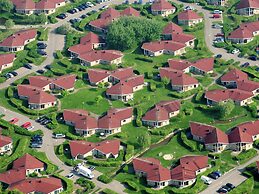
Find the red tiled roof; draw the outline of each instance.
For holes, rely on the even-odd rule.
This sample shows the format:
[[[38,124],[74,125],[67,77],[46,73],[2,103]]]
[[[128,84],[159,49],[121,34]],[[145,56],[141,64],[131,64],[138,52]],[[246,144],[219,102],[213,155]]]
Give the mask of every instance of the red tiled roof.
[[[205,94],[205,98],[212,100],[216,102],[224,101],[227,100],[242,101],[247,99],[253,97],[253,94],[251,92],[247,92],[242,90],[236,89],[230,89],[224,90],[216,89],[218,90],[207,91]]]
[[[97,129],[97,119],[94,118],[90,116],[90,115],[87,111],[79,109],[77,110],[64,110],[63,114],[64,118],[65,121],[69,121],[73,123],[74,124],[76,129],[86,130]]]
[[[0,46],[5,47],[13,47],[24,46],[26,41],[31,39],[35,38],[37,34],[37,30],[33,29],[28,29],[30,30],[25,30],[17,32],[14,34],[10,36],[3,40],[0,44]]]
[[[132,67],[128,67],[126,68],[122,68],[109,72],[112,74],[109,76],[116,78],[116,79],[121,80],[127,79],[133,76],[134,75],[133,70],[133,68]]]
[[[214,58],[204,58],[199,60],[198,60],[192,63],[192,67],[193,65],[194,67],[203,71],[206,72],[212,71],[214,66]]]
[[[184,60],[176,59],[169,59],[168,62],[170,68],[177,70],[182,71],[190,67],[192,63],[188,61]]]
[[[43,91],[42,92],[40,88],[28,85],[18,85],[17,90],[18,88],[18,95],[21,96],[28,97],[28,101],[29,103],[38,104],[45,103],[54,102],[56,101],[56,97]]]
[[[98,128],[105,129],[110,129],[117,128],[121,127],[121,121],[132,117],[133,111],[134,110],[130,107],[126,108],[117,108],[111,109],[103,116],[98,119]]]
[[[93,50],[93,45],[90,43],[86,43],[88,44],[80,44],[74,45],[70,47],[69,47],[68,51],[75,53],[78,55],[80,55],[88,52]]]
[[[240,124],[237,126],[236,127],[241,129],[241,130],[245,131],[252,136],[259,134],[259,120],[254,121],[247,122]]]
[[[145,43],[142,45],[142,49],[150,51],[155,52],[163,50],[175,51],[179,50],[183,48],[185,48],[185,44],[179,43],[180,42],[168,41],[156,41],[152,42]]]
[[[256,161],[257,170],[259,170],[259,161]]]
[[[114,155],[115,155],[119,154],[120,144],[120,140],[115,139],[113,140],[107,140],[97,143],[96,142],[96,147],[94,148],[104,154],[110,154],[110,153]]]
[[[13,169],[17,169],[24,168],[26,170],[31,169],[44,168],[44,163],[34,157],[29,154],[26,154],[24,155],[13,162]]]
[[[176,24],[172,22],[169,22],[165,27],[163,30],[163,34],[167,34],[178,33],[182,33],[183,31],[181,27]]]
[[[257,0],[239,0],[241,1],[237,4],[236,9],[251,8],[255,8],[259,9],[259,1]]]
[[[108,89],[107,90],[106,92],[109,96],[109,94],[113,95],[132,94],[133,92],[133,88],[137,86],[143,85],[144,83],[144,77],[143,75],[139,75],[137,76],[131,76],[131,77],[124,80],[122,80],[118,83],[114,85]]]
[[[229,143],[241,143],[239,142],[246,143],[253,143],[253,140],[251,135],[244,129],[238,128],[239,127],[235,128],[228,134]]]
[[[79,55],[79,58],[85,61],[91,62],[99,60],[112,61],[119,58],[123,56],[123,55],[120,51],[112,50],[95,50],[88,52],[81,55]]]
[[[45,10],[54,9],[56,8],[56,4],[66,1],[64,0],[42,0],[35,3],[33,0],[11,0],[17,10]]]
[[[30,85],[35,87],[42,88],[50,84],[53,84],[63,89],[70,89],[74,87],[75,79],[76,81],[76,76],[73,74],[69,74],[71,75],[65,75],[54,78],[51,78],[43,76],[31,76],[29,77],[29,81]]]
[[[187,74],[182,73],[184,72],[179,71],[169,68],[160,68],[160,74],[161,78],[165,77],[171,80],[171,84],[173,85],[182,86],[198,84],[198,80],[195,78],[194,78]]]
[[[120,12],[113,8],[108,8],[108,9],[101,13],[100,18],[103,19],[108,19],[106,18],[112,19],[119,18],[120,16]]]
[[[191,134],[197,136],[201,138],[204,138],[209,134],[215,129],[216,129],[216,127],[209,125],[201,123],[196,122],[192,122],[191,120],[190,124],[190,128]]]
[[[170,119],[169,114],[173,112],[178,111],[180,108],[180,102],[178,101],[173,100],[169,101],[162,101],[154,106],[151,110],[148,111],[142,119],[142,120],[149,121],[162,121]]]
[[[87,44],[89,43],[94,44],[101,43],[105,43],[103,39],[98,35],[92,32],[88,32],[90,33],[87,33],[84,37],[80,38],[80,44]]]
[[[233,69],[231,70],[225,74],[220,78],[221,80],[221,82],[238,81],[236,80],[246,80],[248,79],[248,75],[240,70],[238,69]]]
[[[9,187],[9,190],[14,190],[16,189],[24,193],[45,193],[45,194],[54,192],[54,191],[63,187],[60,179],[52,177],[48,178],[31,178],[18,182],[14,184]]]
[[[83,140],[74,140],[76,141],[71,141],[69,142],[70,150],[72,157],[75,157],[80,154],[81,155],[83,155],[91,151],[95,148],[95,143],[89,142],[87,142]]]
[[[228,144],[228,136],[222,131],[216,128],[212,130],[211,133],[208,134],[205,138],[205,144],[212,144],[217,143]]]
[[[12,138],[6,136],[0,135],[0,148],[5,146],[11,143],[12,143]]]
[[[38,10],[48,10],[55,9],[56,7],[56,3],[51,0],[42,0],[40,1],[35,3],[35,9]]]
[[[180,158],[180,165],[184,165],[188,166],[188,168],[194,171],[208,167],[208,157],[206,156],[187,156]]]
[[[92,26],[93,26],[100,29],[105,29],[109,26],[108,25],[113,21],[109,18],[106,19],[100,18],[89,22],[89,25]]]
[[[259,82],[252,81],[248,80],[244,80],[240,81],[238,79],[237,83],[237,87],[238,89],[250,92],[252,92],[259,89]]]
[[[190,41],[195,39],[195,36],[189,34],[179,33],[172,33],[172,41],[173,41],[185,44]]]
[[[236,30],[232,31],[228,37],[229,38],[236,39],[234,38],[238,39],[251,38],[254,36],[253,33],[254,32],[259,31],[259,21],[254,21],[256,22],[250,22],[241,24]]]
[[[129,7],[125,9],[121,12],[122,17],[123,16],[132,16],[139,17],[140,16],[140,12],[133,8],[131,7]]]
[[[89,69],[88,72],[88,76],[89,80],[91,83],[95,83],[95,84],[110,76],[110,72],[106,70],[98,69]]]
[[[14,60],[16,56],[16,55],[12,53],[7,53],[9,54],[0,54],[0,72],[1,70],[3,65],[12,63]]]
[[[80,154],[81,155],[87,154],[89,152],[95,149],[103,153],[104,154],[111,154],[115,155],[119,154],[120,145],[120,141],[118,140],[106,140],[98,143],[94,143],[83,141],[84,140],[80,141],[76,140],[77,141],[70,141],[69,145],[70,147],[72,157],[75,157]]]
[[[178,15],[178,20],[196,20],[202,18],[202,17],[198,15],[195,11],[191,10],[187,10],[180,12]]]
[[[6,183],[6,184],[10,185],[17,182],[24,180],[26,177],[26,170],[23,168],[19,168],[21,169],[11,169],[3,173],[0,173],[0,182]]]
[[[35,8],[35,2],[32,0],[11,0],[13,4],[14,4],[16,9],[21,10],[34,10]]]
[[[186,166],[182,165],[178,165],[178,166],[172,169],[171,172],[171,179],[174,180],[178,180],[182,181],[195,179],[196,178],[196,174],[195,171],[189,170]]]
[[[170,170],[162,166],[159,160],[152,158],[134,158],[133,161],[133,166],[135,171],[139,171],[147,173],[147,180],[156,181],[163,181],[170,180],[171,178],[170,174]]]
[[[172,5],[172,4],[165,0],[155,0],[153,4],[151,6],[151,10],[159,11],[166,10],[171,10],[176,8]]]

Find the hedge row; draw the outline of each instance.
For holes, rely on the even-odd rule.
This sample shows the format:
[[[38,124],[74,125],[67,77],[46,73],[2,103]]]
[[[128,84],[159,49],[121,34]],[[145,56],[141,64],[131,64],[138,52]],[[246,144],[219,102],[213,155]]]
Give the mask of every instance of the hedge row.
[[[95,160],[91,157],[87,157],[87,163],[91,165],[97,166],[108,167],[118,167],[121,163],[121,161],[109,161]]]
[[[104,174],[103,174],[99,176],[98,176],[97,180],[98,180],[106,184],[111,183],[109,182],[113,182],[112,181],[111,177],[108,176]]]
[[[69,194],[73,193],[73,181],[58,174],[53,174],[53,176],[62,180],[64,188],[64,191],[61,193],[65,194]]]
[[[118,194],[118,193],[107,188],[101,191],[103,194]]]
[[[180,135],[181,140],[185,147],[186,147],[192,151],[195,151],[196,149],[196,144],[195,144],[187,138],[187,135],[183,132],[181,132]]]
[[[248,149],[250,150],[243,151],[239,154],[236,156],[235,155],[235,159],[239,161],[243,161],[253,157],[257,155],[257,151],[254,149]]]
[[[195,94],[198,93],[198,92],[203,90],[201,86],[198,87],[198,88],[188,91],[180,93],[178,92],[173,92],[171,93],[172,97],[179,98],[186,98]]]
[[[75,183],[86,189],[87,192],[88,190],[88,192],[93,189],[95,188],[95,184],[91,181],[86,179],[87,178],[82,178],[82,177],[78,179],[77,179]]]
[[[126,180],[122,182],[126,184],[127,184],[131,190],[135,191],[139,191],[139,186],[134,182],[130,180]]]
[[[134,154],[134,147],[135,146],[131,145],[128,144],[126,148],[126,152],[124,158],[125,161],[129,160]]]

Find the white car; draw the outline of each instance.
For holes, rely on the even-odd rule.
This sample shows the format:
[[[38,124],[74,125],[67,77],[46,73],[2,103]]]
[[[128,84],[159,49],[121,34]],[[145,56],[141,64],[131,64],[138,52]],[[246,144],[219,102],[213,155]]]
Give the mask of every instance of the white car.
[[[34,128],[34,126],[30,126],[26,129],[29,130],[35,129]]]
[[[240,52],[239,49],[234,48],[236,49],[232,50],[231,54],[232,52],[232,54],[236,54]]]
[[[71,174],[66,175],[66,178],[70,179],[71,178],[75,175],[73,173],[69,173]]]
[[[222,14],[222,11],[218,10],[214,10],[213,13],[214,14]]]

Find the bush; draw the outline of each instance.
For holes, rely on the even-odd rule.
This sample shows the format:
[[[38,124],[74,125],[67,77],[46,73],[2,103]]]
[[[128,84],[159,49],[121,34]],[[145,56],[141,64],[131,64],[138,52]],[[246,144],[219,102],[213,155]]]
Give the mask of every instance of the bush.
[[[156,190],[149,188],[145,188],[144,192],[147,194],[165,194],[165,192],[163,191]]]
[[[138,117],[136,120],[136,125],[137,127],[141,127],[142,126],[142,122]]]
[[[157,91],[156,90],[156,84],[151,82],[150,84],[149,82],[149,89],[153,92]]]
[[[60,50],[57,50],[55,54],[57,59],[62,59],[63,57],[63,56]]]
[[[139,186],[134,182],[130,180],[125,180],[123,183],[127,184],[131,190],[135,191],[139,191]]]
[[[196,146],[192,141],[188,140],[188,139],[185,133],[183,132],[180,133],[180,137],[182,141],[182,142],[186,147],[192,151],[195,151],[196,150]]]
[[[126,148],[126,153],[124,157],[124,160],[127,161],[128,160],[133,156],[134,152],[134,147],[135,146],[131,145],[128,144]]]
[[[86,179],[87,178],[82,178],[82,177],[78,179],[77,179],[75,183],[81,186],[81,187],[85,187],[87,190],[88,191],[89,191],[95,188],[95,184],[91,181]]]
[[[251,149],[243,151],[241,153],[236,156],[235,155],[235,159],[242,162],[243,161],[245,161],[257,155],[257,151],[254,149]]]
[[[69,25],[65,24],[67,25],[58,26],[60,27],[56,28],[56,33],[59,34],[64,35],[69,34],[67,33],[71,30],[70,29]]]
[[[112,183],[112,179],[106,175],[105,174],[101,174],[103,175],[98,176],[97,180],[98,180],[106,184],[110,183],[111,181]]]

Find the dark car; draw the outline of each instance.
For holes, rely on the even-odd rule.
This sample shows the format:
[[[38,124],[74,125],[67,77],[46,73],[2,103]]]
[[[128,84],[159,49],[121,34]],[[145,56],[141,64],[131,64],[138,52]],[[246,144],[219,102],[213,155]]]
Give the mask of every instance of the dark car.
[[[51,69],[51,65],[47,65],[43,68],[50,70]]]
[[[40,43],[37,43],[38,48],[40,46],[44,46],[46,49],[47,45],[47,44],[42,42],[38,42]]]
[[[250,65],[249,62],[247,62],[243,64],[242,63],[241,67],[245,67],[244,68],[249,66]]]
[[[214,57],[217,58],[222,58],[222,55],[220,54],[218,54]]]
[[[232,183],[227,183],[226,186],[232,189],[236,188],[235,187]]]
[[[227,193],[228,191],[222,187],[216,191],[219,193]]]
[[[212,172],[220,177],[222,176],[222,173],[219,171],[214,171],[216,172]]]
[[[43,74],[45,71],[41,69],[36,71],[36,72],[40,74]]]
[[[83,19],[87,17],[88,16],[84,14],[79,17]]]
[[[217,178],[218,180],[219,176],[213,172],[208,175],[208,176],[216,180]]]
[[[258,66],[255,70],[255,71],[259,72],[259,68]]]
[[[36,119],[36,122],[40,122],[39,123],[45,119],[47,118],[44,117],[40,117]]]
[[[30,69],[32,69],[32,65],[31,65],[27,63],[23,65],[25,66],[23,67]]]
[[[68,15],[64,13],[61,14],[56,17],[60,19],[65,19]]]
[[[75,9],[71,9],[71,10],[66,11],[71,14],[77,13],[76,12],[76,10]]]
[[[47,55],[47,53],[46,52],[42,50],[38,50],[37,52],[39,52],[37,53],[43,56]]]
[[[15,76],[19,75],[18,74],[17,72],[13,71],[10,72],[10,73]]]
[[[229,187],[225,185],[226,186],[222,186],[222,188],[228,191],[228,192],[231,191],[231,187],[230,189]]]
[[[255,56],[250,56],[249,59],[255,61],[257,60],[257,57]]]

